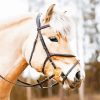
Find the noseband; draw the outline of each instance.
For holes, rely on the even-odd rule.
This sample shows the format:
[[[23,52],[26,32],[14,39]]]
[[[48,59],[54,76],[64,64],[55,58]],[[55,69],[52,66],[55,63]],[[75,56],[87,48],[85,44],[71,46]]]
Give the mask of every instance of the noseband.
[[[56,69],[57,68],[55,64],[52,59],[52,57],[55,57],[53,56],[58,57],[76,57],[74,55],[70,54],[58,54],[50,53],[48,49],[41,33],[41,30],[47,28],[51,26],[49,25],[47,25],[41,26],[40,19],[41,15],[39,13],[36,19],[37,29],[37,35],[35,40],[33,44],[33,46],[30,57],[29,61],[29,65],[32,67],[31,61],[34,54],[34,53],[36,46],[38,38],[40,38],[41,43],[42,43],[43,48],[45,51],[47,56],[43,64],[42,70],[43,74],[45,74],[44,70],[45,72],[45,66],[48,61],[52,64],[53,68]],[[53,78],[55,75],[54,74],[46,78],[42,81],[38,82],[40,81],[36,81],[39,83],[35,84],[30,84],[22,81],[18,79],[17,81],[19,82],[19,83],[14,83],[6,79],[2,76],[0,75],[1,78],[8,82],[12,84],[14,84],[18,86],[29,87],[33,87],[40,86],[42,88],[49,88],[54,86],[58,84],[58,82],[55,83],[47,87],[44,87],[43,84],[48,81],[48,80]],[[74,68],[78,63],[79,65],[79,61],[76,61],[74,65],[70,68],[66,75],[64,75],[63,71],[61,75],[63,79],[62,84],[64,84],[64,83],[67,78],[69,74]],[[22,84],[18,84],[20,83],[21,83]]]

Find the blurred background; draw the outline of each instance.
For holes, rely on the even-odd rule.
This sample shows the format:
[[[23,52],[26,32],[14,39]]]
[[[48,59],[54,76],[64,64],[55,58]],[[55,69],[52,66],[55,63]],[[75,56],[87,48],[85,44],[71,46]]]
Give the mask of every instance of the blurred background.
[[[75,22],[75,33],[71,38],[72,43],[74,51],[76,52],[79,57],[81,61],[81,66],[85,69],[86,75],[86,77],[83,84],[82,84],[80,89],[78,90],[72,91],[74,92],[69,93],[62,89],[62,86],[60,85],[53,88],[45,89],[34,88],[30,88],[14,87],[11,94],[11,100],[91,100],[100,100],[100,0],[0,0],[0,21],[6,20],[10,19],[19,15],[25,14],[27,12],[31,12],[35,13],[40,11],[43,7],[48,5],[51,3],[55,3],[62,7],[67,11],[70,12]],[[34,72],[34,79],[31,74],[30,67],[25,70],[25,72],[21,75],[21,79],[28,82],[32,82],[34,81],[42,75],[34,70],[31,72]],[[50,84],[50,83],[51,82],[47,83]]]

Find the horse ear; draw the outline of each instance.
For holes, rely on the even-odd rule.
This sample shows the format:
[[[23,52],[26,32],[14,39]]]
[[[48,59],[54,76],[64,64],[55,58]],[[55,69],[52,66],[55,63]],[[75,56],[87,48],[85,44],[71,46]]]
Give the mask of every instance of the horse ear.
[[[55,4],[52,4],[48,9],[45,16],[44,21],[45,23],[49,22],[53,14],[54,10],[54,8]]]

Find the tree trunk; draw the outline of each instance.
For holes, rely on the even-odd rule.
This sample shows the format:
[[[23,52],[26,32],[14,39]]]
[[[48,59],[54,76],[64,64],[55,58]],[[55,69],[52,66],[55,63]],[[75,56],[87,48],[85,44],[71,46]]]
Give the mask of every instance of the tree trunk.
[[[52,88],[48,88],[48,96],[51,97],[52,95]],[[48,86],[52,85],[51,84],[51,80],[48,81]]]
[[[60,99],[58,100],[64,100],[64,95],[65,97],[64,93],[64,90],[62,86],[62,84],[60,84],[59,91],[59,97]]]
[[[31,87],[30,87],[26,88],[26,90],[27,100],[31,100],[32,98],[32,94]],[[27,78],[27,83],[31,83],[31,79]]]

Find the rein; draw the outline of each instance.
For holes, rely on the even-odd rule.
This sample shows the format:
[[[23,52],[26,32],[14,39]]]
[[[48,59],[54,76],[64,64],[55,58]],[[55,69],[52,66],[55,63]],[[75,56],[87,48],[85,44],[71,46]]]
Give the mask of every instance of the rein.
[[[50,62],[55,70],[57,68],[55,64],[52,59],[53,56],[64,57],[76,57],[74,55],[70,54],[56,54],[50,53],[46,45],[42,35],[41,32],[41,30],[47,28],[51,26],[49,25],[47,25],[41,26],[40,19],[41,15],[39,13],[36,19],[37,29],[37,35],[35,40],[33,44],[33,46],[30,57],[29,61],[29,65],[32,67],[31,61],[34,53],[37,42],[37,40],[39,37],[42,44],[43,48],[45,51],[47,56],[43,64],[42,71],[43,74],[45,74],[44,69],[45,71],[45,66],[48,61],[50,61]],[[16,81],[20,83],[15,83],[10,81],[6,79],[2,76],[0,75],[1,78],[6,81],[10,83],[18,86],[27,87],[34,87],[39,86],[41,88],[48,88],[55,87],[53,86],[60,84],[58,82],[54,83],[47,87],[43,86],[43,84],[53,78],[55,75],[54,74],[46,78],[42,81],[37,80],[38,83],[34,84],[27,83],[22,81],[18,79],[18,80]],[[66,75],[64,75],[63,71],[61,75],[63,79],[62,84],[64,84],[65,80],[68,80],[67,77],[69,74],[74,68],[78,63],[79,65],[79,61],[76,61],[74,65],[70,68]]]

